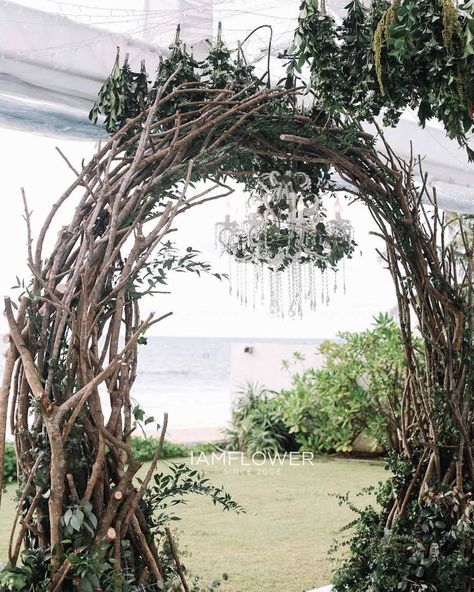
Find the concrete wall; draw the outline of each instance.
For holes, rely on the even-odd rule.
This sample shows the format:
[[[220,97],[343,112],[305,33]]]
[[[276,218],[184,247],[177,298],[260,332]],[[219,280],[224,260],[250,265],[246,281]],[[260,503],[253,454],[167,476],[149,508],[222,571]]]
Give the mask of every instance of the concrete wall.
[[[292,374],[311,367],[316,368],[321,367],[324,358],[316,352],[318,343],[299,343],[295,342],[283,343],[255,342],[250,341],[232,344],[231,357],[231,385],[232,401],[239,396],[239,391],[248,383],[258,384],[268,389],[277,391],[290,386]],[[305,356],[303,362],[291,360],[295,351]],[[283,367],[283,360],[287,360],[291,363],[289,371]]]

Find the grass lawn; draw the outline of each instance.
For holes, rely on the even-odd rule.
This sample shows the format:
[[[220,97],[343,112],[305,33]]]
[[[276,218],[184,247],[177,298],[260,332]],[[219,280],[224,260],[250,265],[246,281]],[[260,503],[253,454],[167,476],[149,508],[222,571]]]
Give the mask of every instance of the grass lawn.
[[[231,467],[200,465],[215,485],[223,485],[246,510],[246,514],[237,515],[215,508],[208,499],[197,497],[176,509],[183,520],[173,524],[181,532],[180,545],[193,551],[182,558],[188,570],[202,576],[207,582],[221,577],[224,572],[229,575],[229,581],[222,584],[222,592],[300,592],[326,584],[330,581],[331,561],[328,557],[328,550],[342,527],[352,519],[353,515],[348,508],[339,506],[332,494],[350,491],[356,493],[366,486],[375,484],[387,476],[382,463],[360,461],[320,459],[312,465],[292,466],[285,462],[278,474],[270,474],[273,467],[268,463],[260,468],[252,467],[250,472],[234,462]],[[3,498],[0,514],[0,563],[6,559],[10,526],[14,513],[13,497],[15,488],[11,485]],[[360,506],[369,500],[361,496],[357,501]]]

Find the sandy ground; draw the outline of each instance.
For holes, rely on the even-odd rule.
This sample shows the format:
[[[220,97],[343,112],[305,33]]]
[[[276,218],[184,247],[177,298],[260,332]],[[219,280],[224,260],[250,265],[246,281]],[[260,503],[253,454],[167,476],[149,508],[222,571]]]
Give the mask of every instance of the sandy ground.
[[[224,427],[209,426],[211,427],[205,427],[189,428],[185,427],[181,428],[169,428],[167,432],[166,439],[172,442],[183,444],[189,444],[207,442],[219,442],[225,439]]]

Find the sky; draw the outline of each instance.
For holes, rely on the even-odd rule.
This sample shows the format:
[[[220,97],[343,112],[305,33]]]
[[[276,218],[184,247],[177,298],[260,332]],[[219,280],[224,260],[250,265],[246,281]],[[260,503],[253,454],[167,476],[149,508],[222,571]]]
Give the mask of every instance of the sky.
[[[255,309],[241,305],[234,297],[230,296],[228,283],[211,277],[197,277],[193,274],[173,274],[169,279],[171,294],[149,298],[143,305],[143,314],[154,310],[158,315],[172,311],[173,315],[155,327],[154,333],[159,335],[288,338],[304,338],[311,339],[331,337],[344,330],[356,331],[366,328],[378,312],[394,310],[395,301],[388,271],[384,269],[375,251],[375,247],[381,247],[380,241],[368,233],[375,228],[367,212],[361,204],[345,205],[343,215],[353,222],[357,247],[354,258],[346,264],[347,292],[331,294],[330,303],[300,320],[280,319],[272,318],[267,307]],[[0,235],[1,272],[0,277],[0,294],[16,293],[10,289],[15,283],[15,277],[27,277],[26,259],[26,232],[20,188],[24,187],[32,215],[33,235],[37,234],[41,224],[51,206],[73,179],[73,175],[55,149],[57,145],[78,169],[82,160],[91,156],[96,146],[90,142],[43,137],[32,133],[2,129],[0,147],[1,198]],[[239,220],[245,213],[245,196],[237,192],[231,197],[194,208],[177,219],[174,239],[179,248],[193,247],[202,253],[201,259],[210,263],[215,271],[227,273],[228,262],[215,247],[215,223],[224,219],[227,213]],[[57,219],[57,228],[67,223],[73,211],[69,208]],[[3,318],[2,327],[5,331],[5,323]]]

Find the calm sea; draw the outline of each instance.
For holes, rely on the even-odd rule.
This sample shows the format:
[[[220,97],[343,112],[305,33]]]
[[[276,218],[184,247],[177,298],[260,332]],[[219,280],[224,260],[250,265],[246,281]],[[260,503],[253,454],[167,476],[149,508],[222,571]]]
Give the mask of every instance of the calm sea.
[[[147,413],[161,419],[164,410],[169,413],[171,424],[176,427],[223,426],[230,416],[230,363],[232,339],[206,338],[150,337],[146,346],[140,346],[138,357],[138,374],[133,390],[133,395]]]

